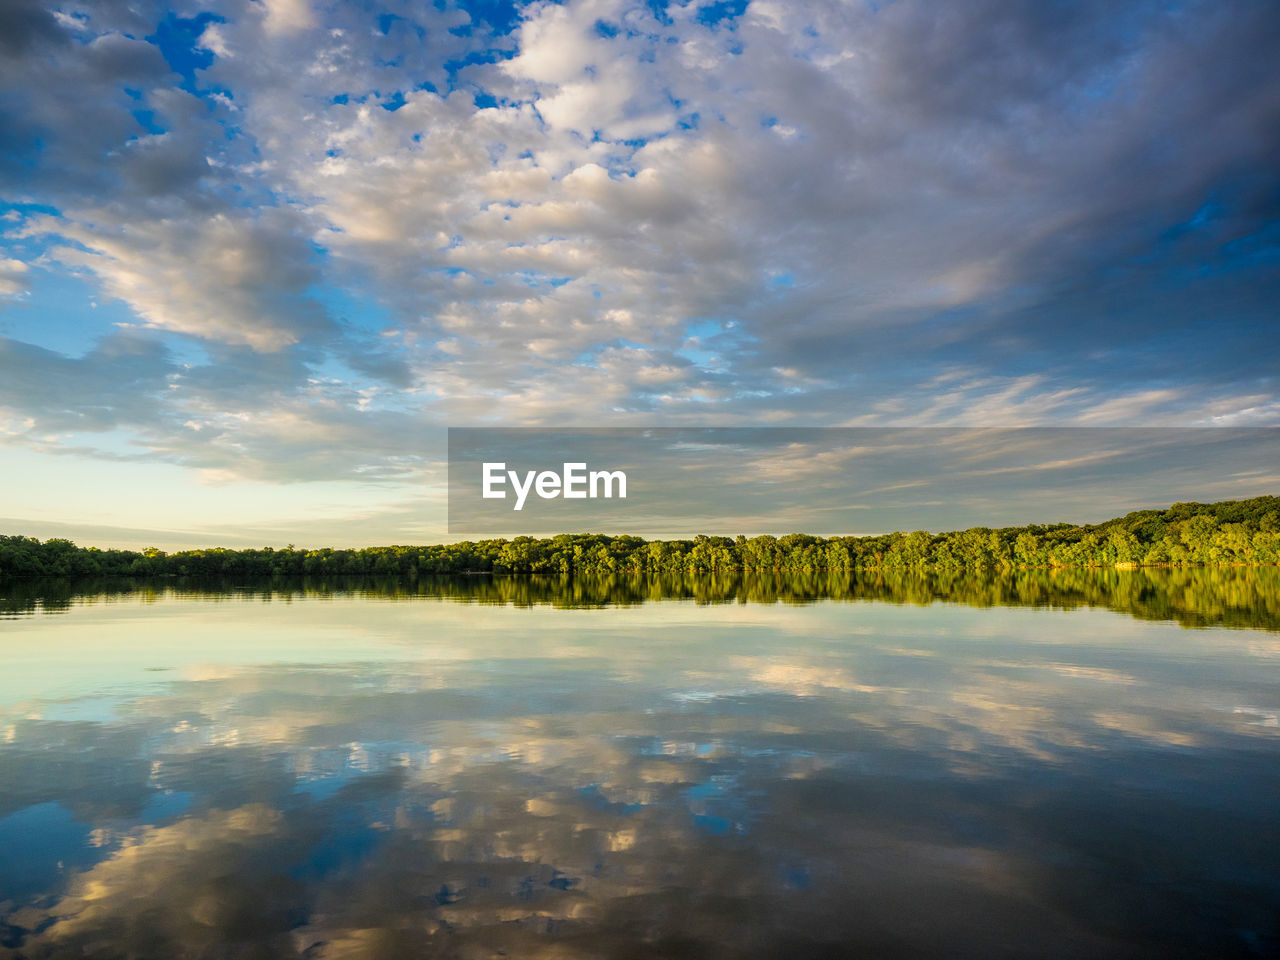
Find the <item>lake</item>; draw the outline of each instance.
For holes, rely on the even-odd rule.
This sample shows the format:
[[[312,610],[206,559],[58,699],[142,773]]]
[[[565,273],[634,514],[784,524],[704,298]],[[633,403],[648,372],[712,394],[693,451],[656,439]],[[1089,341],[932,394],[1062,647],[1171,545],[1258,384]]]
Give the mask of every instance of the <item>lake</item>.
[[[273,958],[1259,957],[1280,955],[1280,569],[1045,571],[989,576],[825,576],[574,580],[474,577],[416,583],[10,584],[0,595],[0,957]]]

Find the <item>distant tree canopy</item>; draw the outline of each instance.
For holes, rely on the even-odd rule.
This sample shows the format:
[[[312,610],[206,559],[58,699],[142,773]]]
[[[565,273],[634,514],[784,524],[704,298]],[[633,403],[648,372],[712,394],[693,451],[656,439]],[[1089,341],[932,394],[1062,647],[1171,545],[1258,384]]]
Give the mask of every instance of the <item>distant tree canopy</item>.
[[[154,548],[138,551],[78,547],[69,540],[0,535],[0,578],[103,576],[249,577],[335,575],[415,577],[436,574],[474,572],[513,573],[694,573],[732,571],[768,571],[950,569],[964,570],[1135,565],[1280,564],[1280,497],[1266,496],[1207,504],[1181,502],[1163,510],[1143,510],[1098,524],[983,528],[937,534],[921,531],[861,537],[805,535],[739,537],[698,536],[690,540],[648,541],[640,537],[593,534],[566,534],[544,539],[521,537],[427,546],[394,546],[357,549],[199,549],[168,554]]]

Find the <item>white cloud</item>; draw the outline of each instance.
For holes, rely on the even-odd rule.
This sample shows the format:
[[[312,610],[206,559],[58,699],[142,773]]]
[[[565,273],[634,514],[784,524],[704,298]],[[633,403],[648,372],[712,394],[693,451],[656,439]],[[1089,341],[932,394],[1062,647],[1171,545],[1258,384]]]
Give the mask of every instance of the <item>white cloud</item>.
[[[121,218],[117,212],[101,211],[92,223],[47,223],[47,228],[76,245],[55,247],[50,256],[69,267],[86,269],[96,276],[106,294],[126,302],[148,325],[232,344],[245,344],[260,350],[278,350],[298,342],[304,335],[325,329],[326,321],[319,306],[304,295],[316,276],[305,242],[295,233],[296,221],[288,212],[266,211],[255,217],[218,213],[199,220]]]
[[[0,296],[19,296],[25,292],[29,268],[27,264],[21,261],[13,259],[0,259]]]
[[[263,0],[264,14],[263,28],[268,35],[289,34],[313,27],[316,22],[315,14],[308,0]]]
[[[160,13],[150,7],[65,9],[0,68],[0,80],[29,92],[21,112],[0,105],[0,133],[43,172],[37,183],[6,159],[0,170],[21,197],[57,208],[59,217],[28,216],[0,270],[0,294],[16,296],[32,263],[81,274],[182,350],[208,351],[211,367],[183,380],[146,428],[153,450],[188,456],[183,421],[217,424],[216,469],[280,471],[270,445],[291,434],[294,454],[342,439],[353,461],[388,464],[384,434],[355,413],[395,414],[418,427],[495,416],[515,422],[753,422],[981,424],[1276,421],[1275,389],[1265,378],[1259,323],[1243,320],[1210,342],[1203,319],[1230,297],[1186,298],[1164,273],[1126,287],[1100,267],[1136,275],[1173,218],[1189,219],[1222,177],[1244,170],[1240,196],[1263,196],[1274,145],[1274,82],[1252,67],[1270,13],[1229,16],[1194,7],[1183,19],[1085,4],[1046,18],[1016,4],[933,5],[754,2],[732,26],[701,24],[696,4],[670,4],[661,19],[646,5],[610,0],[531,4],[510,36],[494,37],[462,10],[405,4],[383,24],[358,5],[225,0],[197,43],[213,60],[186,92],[148,37]],[[1243,201],[1224,243],[1258,229],[1262,201]],[[1230,65],[1193,87],[1172,81],[1201,60]],[[314,391],[305,383],[326,366],[345,382]],[[387,339],[360,313],[366,306],[403,334]],[[1246,365],[1253,381],[1225,386]],[[278,357],[259,366],[247,352]]]

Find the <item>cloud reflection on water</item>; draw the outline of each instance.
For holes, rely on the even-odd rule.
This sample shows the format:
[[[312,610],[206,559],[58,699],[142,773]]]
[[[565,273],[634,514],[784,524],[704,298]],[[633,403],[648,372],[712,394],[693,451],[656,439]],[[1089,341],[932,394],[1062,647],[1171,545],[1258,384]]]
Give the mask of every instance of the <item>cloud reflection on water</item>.
[[[0,827],[38,804],[61,805],[83,833],[82,855],[45,887],[0,903],[0,956],[262,957],[587,956],[1252,956],[1275,947],[1280,870],[1269,803],[1276,794],[1277,729],[1261,721],[1276,702],[1273,636],[1221,630],[1193,631],[1091,611],[832,604],[756,607],[655,604],[596,611],[389,603],[348,596],[324,603],[167,603],[131,610],[131,629],[179,637],[213,613],[219,629],[256,630],[265,653],[258,661],[146,674],[117,689],[105,720],[58,719],[68,701],[28,699],[0,710]],[[309,663],[274,627],[314,622],[367,643],[364,660],[320,649]],[[58,630],[92,636],[115,611],[89,605],[14,637],[58,649]]]

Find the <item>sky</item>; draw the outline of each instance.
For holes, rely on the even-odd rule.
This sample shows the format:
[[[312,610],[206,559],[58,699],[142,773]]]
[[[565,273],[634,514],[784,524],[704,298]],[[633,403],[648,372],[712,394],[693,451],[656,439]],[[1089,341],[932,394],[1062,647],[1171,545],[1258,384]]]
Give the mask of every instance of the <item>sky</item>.
[[[1269,427],[795,427],[450,428],[448,432],[448,533],[466,539],[523,535],[547,537],[568,531],[589,530],[665,539],[690,537],[690,531],[745,531],[781,536],[799,531],[869,534],[1098,521],[1173,502],[1235,500],[1257,491],[1280,490],[1280,430]],[[561,487],[572,483],[574,498],[563,497]]]
[[[8,0],[0,19],[0,531],[124,546],[350,545],[445,540],[447,426],[999,426],[1279,426],[1280,212],[1280,6],[1268,0],[1169,3],[1030,0],[726,2],[394,3],[222,0],[185,4]],[[1229,489],[1238,496],[1278,492],[1265,470]],[[1173,498],[1153,478],[1152,507]]]

